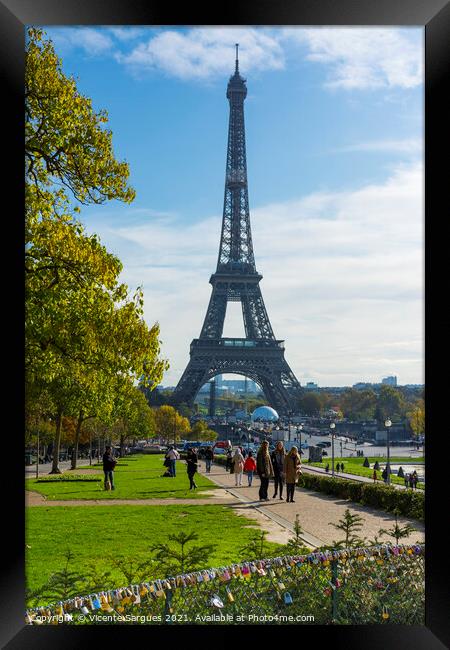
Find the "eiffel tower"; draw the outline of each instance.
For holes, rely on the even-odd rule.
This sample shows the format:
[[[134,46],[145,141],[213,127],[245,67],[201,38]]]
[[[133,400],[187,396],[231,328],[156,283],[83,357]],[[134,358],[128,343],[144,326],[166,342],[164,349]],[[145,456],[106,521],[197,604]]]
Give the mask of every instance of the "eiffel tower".
[[[284,358],[284,341],[276,339],[266,310],[259,285],[263,276],[256,271],[251,232],[248,194],[244,115],[244,101],[247,94],[246,81],[239,73],[238,44],[236,44],[235,72],[228,82],[227,93],[230,109],[223,218],[217,269],[209,281],[212,286],[212,292],[207,311],[199,338],[192,341],[190,348],[190,360],[173,394],[173,402],[192,404],[200,388],[216,375],[230,373],[243,375],[252,379],[260,385],[268,402],[280,413],[286,413],[293,408],[293,399],[301,393],[300,384]],[[241,302],[246,338],[222,338],[225,316],[228,301]]]

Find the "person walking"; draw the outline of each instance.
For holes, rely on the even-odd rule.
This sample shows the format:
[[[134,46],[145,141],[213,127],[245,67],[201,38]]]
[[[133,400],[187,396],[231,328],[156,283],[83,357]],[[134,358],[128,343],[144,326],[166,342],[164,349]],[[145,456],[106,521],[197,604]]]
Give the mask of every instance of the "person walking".
[[[329,465],[328,462],[325,468],[325,472],[328,473],[329,471]]]
[[[375,468],[373,471],[372,479],[373,478],[374,483],[376,483],[377,479],[377,472]]]
[[[387,483],[387,476],[388,478],[387,468],[385,467],[382,472],[382,477],[384,482]]]
[[[275,450],[272,452],[271,457],[274,475],[274,485],[275,483],[273,498],[277,497],[278,489],[279,487],[279,497],[282,501],[283,495],[282,497],[284,482],[284,462],[286,454],[284,447],[283,441],[278,441]]]
[[[417,489],[418,477],[416,470],[414,470],[413,475],[413,489]]]
[[[409,473],[405,473],[404,478],[404,483],[406,488],[408,487],[409,483]]]
[[[176,461],[179,460],[180,456],[179,452],[173,447],[175,446],[170,446],[168,451],[166,455],[166,458],[169,462],[169,467],[168,467],[171,477],[175,477],[176,475]]]
[[[263,441],[257,454],[256,462],[258,475],[260,479],[259,500],[262,501],[269,501],[268,492],[269,481],[274,473],[269,451],[269,444],[267,440]]]
[[[232,453],[231,449],[228,449],[226,453],[226,471],[230,471],[231,474],[232,472],[231,473],[232,466]]]
[[[105,451],[102,458],[103,462],[104,480],[104,489],[107,490],[109,489],[113,490],[115,489],[114,480],[114,470],[117,463],[112,453],[111,446],[106,446]]]
[[[213,449],[209,446],[208,446],[205,451],[205,457],[206,473],[210,473],[211,469],[211,464],[214,458],[214,454]]]
[[[285,456],[285,469],[286,487],[287,497],[286,501],[289,502],[294,503],[294,496],[295,486],[302,472],[301,467],[301,459],[296,446],[293,446],[289,453]]]
[[[414,480],[413,473],[410,473],[409,478],[409,486],[412,490],[414,487]]]
[[[198,457],[195,448],[189,448],[186,459],[187,468],[187,472],[190,483],[190,490],[197,488],[194,479],[195,474],[198,468]]]
[[[244,470],[247,474],[248,480],[248,487],[251,487],[253,478],[253,475],[257,468],[255,459],[254,459],[252,451],[249,450],[247,457],[244,463]]]
[[[339,461],[336,465],[336,471],[338,474],[340,469],[340,465]]]
[[[242,478],[244,463],[244,459],[242,454],[240,448],[237,448],[233,457],[233,466],[235,477],[235,486],[242,486]]]

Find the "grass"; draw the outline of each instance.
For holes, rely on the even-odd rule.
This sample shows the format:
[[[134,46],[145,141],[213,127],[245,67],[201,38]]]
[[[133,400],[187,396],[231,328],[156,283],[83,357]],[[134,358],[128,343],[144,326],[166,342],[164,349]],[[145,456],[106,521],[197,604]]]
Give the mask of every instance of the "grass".
[[[335,464],[344,462],[344,473],[371,478],[373,475],[373,464],[378,461],[382,467],[386,462],[386,458],[382,457],[367,457],[371,467],[368,468],[363,466],[366,457],[335,457]],[[397,457],[390,457],[391,464],[398,464],[403,465],[404,471],[407,472],[405,468],[405,463],[424,463],[424,457],[413,458]],[[319,463],[307,463],[307,465],[323,468],[328,464],[331,472],[331,457],[327,457]],[[391,482],[394,483],[404,485],[404,480],[391,473]],[[382,470],[377,470],[377,480],[383,481],[381,475]],[[418,489],[424,489],[424,483],[417,483]]]
[[[113,586],[123,586],[127,583],[122,573],[112,565],[110,557],[123,557],[136,561],[143,561],[151,556],[149,549],[151,544],[167,541],[168,534],[183,531],[194,531],[200,536],[195,545],[218,544],[217,549],[205,562],[205,568],[225,565],[245,559],[239,551],[260,529],[255,522],[235,514],[228,506],[196,506],[192,505],[148,506],[117,505],[109,508],[101,506],[78,506],[30,507],[26,509],[26,575],[28,588],[35,589],[45,583],[51,574],[62,569],[65,563],[64,552],[70,548],[74,554],[72,569],[83,574],[93,562],[97,570],[111,570]],[[272,555],[278,555],[283,546],[273,543],[267,543]],[[158,575],[148,575],[149,579],[163,577]]]
[[[26,489],[38,492],[51,500],[125,499],[180,498],[201,498],[207,496],[204,492],[218,487],[202,474],[196,474],[195,479],[198,489],[189,492],[189,482],[186,470],[186,463],[177,460],[177,474],[175,478],[161,477],[165,470],[163,465],[164,455],[137,455],[123,458],[116,467],[114,474],[115,491],[105,491],[102,482],[61,481],[41,482],[34,478],[26,479]],[[91,465],[91,468],[99,469],[103,480],[102,465]],[[81,473],[90,466],[82,466],[76,469]],[[69,470],[63,474],[76,475]]]

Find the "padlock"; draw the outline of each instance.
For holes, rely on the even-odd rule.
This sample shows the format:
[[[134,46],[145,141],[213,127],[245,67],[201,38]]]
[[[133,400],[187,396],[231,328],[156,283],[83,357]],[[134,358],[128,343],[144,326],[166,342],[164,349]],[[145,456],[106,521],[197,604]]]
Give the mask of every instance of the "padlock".
[[[292,597],[291,596],[289,592],[286,592],[284,595],[284,600],[285,604],[289,605],[293,603]]]

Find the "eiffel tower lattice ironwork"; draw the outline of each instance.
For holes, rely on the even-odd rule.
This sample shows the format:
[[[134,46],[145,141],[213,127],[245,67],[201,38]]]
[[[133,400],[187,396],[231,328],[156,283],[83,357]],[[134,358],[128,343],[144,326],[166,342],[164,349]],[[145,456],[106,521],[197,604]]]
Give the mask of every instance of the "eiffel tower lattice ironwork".
[[[227,86],[227,96],[230,108],[223,217],[219,254],[216,272],[211,277],[212,292],[207,311],[199,338],[192,341],[190,349],[190,360],[173,394],[174,402],[192,404],[201,386],[218,374],[231,373],[247,376],[259,384],[271,406],[283,414],[292,409],[293,399],[301,393],[300,384],[284,358],[284,341],[275,338],[264,303],[259,284],[263,276],[256,271],[251,232],[248,195],[244,116],[244,101],[247,94],[246,81],[239,73],[238,45],[236,45],[235,71]],[[246,338],[223,338],[222,334],[228,301],[241,301]]]

